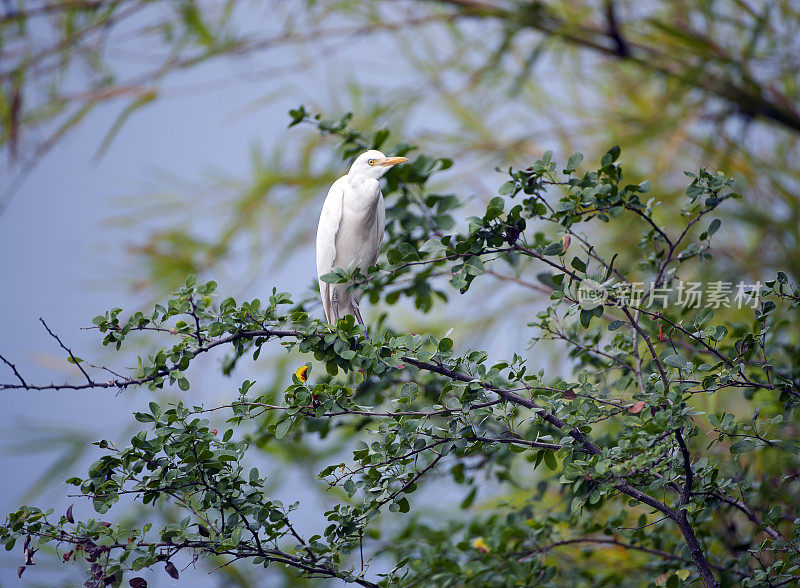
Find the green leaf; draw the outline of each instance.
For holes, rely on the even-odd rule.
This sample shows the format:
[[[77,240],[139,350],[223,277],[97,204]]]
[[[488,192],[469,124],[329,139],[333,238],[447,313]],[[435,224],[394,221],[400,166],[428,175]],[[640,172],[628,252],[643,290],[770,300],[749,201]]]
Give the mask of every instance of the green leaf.
[[[748,439],[744,439],[731,444],[730,450],[732,454],[739,454],[744,453],[750,451],[756,447],[756,444],[752,440]]]
[[[419,260],[419,255],[416,248],[411,243],[407,242],[401,242],[398,246],[398,250],[402,256],[402,260],[410,260],[415,261]]]
[[[667,366],[683,369],[687,369],[687,363],[680,355],[672,354],[665,357],[663,361]]]
[[[477,493],[477,486],[473,486],[469,493],[467,495],[462,501],[460,505],[460,509],[466,509],[470,507],[473,503]]]
[[[392,248],[387,251],[387,260],[391,265],[395,265],[402,261],[403,256],[401,252],[397,249]],[[320,279],[324,279],[324,276]]]
[[[545,464],[550,470],[555,471],[558,466],[554,451],[550,450],[544,451],[544,460]]]
[[[626,324],[626,321],[618,320],[614,320],[609,323],[608,328],[609,331],[614,331]]]
[[[516,184],[512,181],[508,181],[502,184],[498,190],[498,194],[503,195],[508,195],[514,192],[516,188]],[[502,206],[501,209],[502,212]]]
[[[345,276],[338,272],[328,273],[320,276],[320,280],[327,283],[335,284],[342,283],[346,283],[347,280]]]
[[[432,256],[435,257],[444,252],[446,248],[441,242],[440,238],[431,238],[421,245],[419,249],[420,253],[421,252],[436,254]]]
[[[718,219],[714,219],[709,225],[709,226],[706,232],[709,237],[713,235],[720,227],[722,222]]]
[[[437,161],[439,165],[439,169],[442,170],[446,170],[453,166],[454,161],[450,158],[442,157],[444,158],[438,158]]]
[[[539,272],[536,276],[539,281],[546,286],[554,290],[558,290],[560,285],[556,283],[551,272]]]
[[[499,197],[493,197],[490,201],[487,207],[485,215],[485,219],[491,220],[500,216],[504,210],[504,206],[505,202],[503,198]]]
[[[476,276],[481,275],[485,272],[484,265],[480,257],[474,256],[476,257],[471,257],[464,262],[463,270],[467,275],[471,275]]]
[[[380,129],[375,132],[372,144],[372,149],[379,150],[382,146],[385,141],[388,137],[391,132],[387,129]]]
[[[293,418],[285,418],[276,425],[274,434],[276,439],[281,440],[286,436],[290,429],[293,423]]]
[[[556,241],[549,244],[543,249],[542,254],[546,256],[559,255],[563,253],[564,249],[562,241]]]
[[[698,311],[695,317],[694,322],[694,326],[697,327],[702,325],[709,321],[714,315],[714,311],[710,308],[706,307]]]
[[[585,272],[586,270],[586,263],[578,257],[574,257],[571,261],[571,263],[572,267],[581,272]]]
[[[453,288],[461,292],[465,291],[468,285],[467,279],[464,273],[459,271],[453,275],[449,282]]]
[[[602,156],[601,161],[601,166],[605,167],[615,162],[619,156],[621,151],[619,146],[615,144],[607,153]]]
[[[565,169],[565,173],[569,173],[575,170],[582,161],[584,156],[580,153],[573,153],[569,158]]]
[[[309,115],[305,109],[301,104],[297,109],[293,109],[289,110],[289,115],[292,119],[288,127],[294,126],[302,122]]]

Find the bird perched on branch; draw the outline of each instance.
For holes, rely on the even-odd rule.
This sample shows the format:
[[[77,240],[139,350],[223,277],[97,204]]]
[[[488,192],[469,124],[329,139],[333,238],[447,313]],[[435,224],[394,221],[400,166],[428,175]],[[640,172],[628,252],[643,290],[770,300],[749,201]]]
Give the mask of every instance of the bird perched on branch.
[[[406,157],[387,157],[378,150],[369,150],[359,156],[352,165],[348,173],[333,183],[323,204],[316,237],[316,256],[318,279],[336,267],[351,271],[357,268],[363,273],[376,262],[385,228],[385,204],[380,190],[379,179],[394,165],[407,161]],[[330,284],[319,279],[320,291],[326,318],[330,324],[347,314],[353,315],[360,325],[364,325],[359,308],[361,291],[348,284]]]

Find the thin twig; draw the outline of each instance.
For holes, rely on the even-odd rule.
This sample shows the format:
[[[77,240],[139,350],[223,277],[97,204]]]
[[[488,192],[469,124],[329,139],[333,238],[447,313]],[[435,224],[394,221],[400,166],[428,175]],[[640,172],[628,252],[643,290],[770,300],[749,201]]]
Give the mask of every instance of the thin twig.
[[[79,360],[68,347],[66,347],[59,337],[49,328],[44,319],[40,317],[40,321],[50,336],[56,340],[61,348],[67,352],[74,365],[76,365],[86,378],[88,384],[91,385],[95,383],[81,365],[82,360]]]

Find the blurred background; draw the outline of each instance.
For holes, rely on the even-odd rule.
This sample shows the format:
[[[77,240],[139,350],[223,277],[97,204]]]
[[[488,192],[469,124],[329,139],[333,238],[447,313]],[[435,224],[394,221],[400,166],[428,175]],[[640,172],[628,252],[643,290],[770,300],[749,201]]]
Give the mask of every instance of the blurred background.
[[[402,140],[432,156],[453,158],[456,165],[434,178],[430,191],[457,194],[467,214],[494,196],[508,166],[528,164],[550,148],[563,160],[573,151],[583,151],[590,166],[613,144],[621,144],[626,177],[632,184],[649,178],[665,222],[680,206],[687,172],[705,166],[735,176],[744,199],[719,211],[727,229],[714,245],[715,267],[701,277],[733,281],[762,279],[779,268],[800,280],[800,83],[800,8],[796,2],[743,0],[652,2],[620,0],[530,2],[494,0],[363,1],[251,0],[0,0],[0,301],[3,311],[0,349],[30,381],[41,383],[75,378],[75,372],[38,320],[41,316],[75,353],[90,362],[125,369],[148,344],[120,355],[101,349],[97,332],[81,329],[109,308],[145,309],[192,273],[219,282],[219,294],[240,300],[268,296],[274,286],[300,300],[314,295],[313,241],[318,213],[329,184],[348,169],[332,139],[303,124],[289,129],[287,111],[300,105],[333,118],[352,111],[354,128],[369,132],[385,127],[392,130],[384,152]],[[3,514],[23,502],[67,508],[73,501],[61,481],[101,454],[90,443],[106,437],[123,443],[132,433],[130,413],[153,397],[147,391],[129,390],[119,396],[110,391],[6,393],[0,417],[0,510]],[[441,335],[453,325],[457,347],[482,346],[498,357],[527,347],[527,335],[513,326],[529,321],[541,303],[535,292],[505,292],[516,278],[535,282],[536,268],[522,267],[518,276],[498,276],[425,316],[410,305],[392,307],[392,326]],[[261,447],[278,496],[301,500],[313,512],[325,508],[324,492],[301,481],[314,478],[320,458],[342,449],[341,439],[319,446]],[[232,380],[219,375],[220,356],[206,361],[204,373],[192,372],[191,403],[224,403],[246,377],[278,392],[299,363],[277,349],[274,355],[238,368]],[[292,573],[264,572],[229,566],[210,576],[207,563],[183,571],[201,586],[303,585]],[[17,556],[0,554],[0,586],[81,585],[74,569],[44,561],[16,580]],[[537,365],[564,368],[557,349],[539,345],[531,352]],[[636,233],[617,229],[599,237],[613,248],[634,248]],[[130,520],[156,515],[129,504]],[[163,573],[147,579],[157,586],[177,584]],[[312,533],[321,521],[309,515],[299,526]],[[76,516],[90,516],[89,504],[76,502]],[[187,394],[168,389],[165,399]],[[382,309],[368,309],[374,321]]]

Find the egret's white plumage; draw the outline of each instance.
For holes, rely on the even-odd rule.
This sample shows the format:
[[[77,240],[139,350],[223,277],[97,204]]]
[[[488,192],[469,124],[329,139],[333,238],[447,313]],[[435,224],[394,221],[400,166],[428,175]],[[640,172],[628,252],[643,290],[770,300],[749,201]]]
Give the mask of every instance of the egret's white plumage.
[[[385,205],[380,190],[379,179],[393,166],[408,160],[402,157],[387,157],[379,151],[369,150],[356,159],[347,174],[334,182],[330,189],[323,205],[318,227],[316,242],[316,253],[318,277],[331,272],[332,268],[337,267],[350,271],[358,267],[363,273],[376,262],[385,227]],[[358,289],[348,289],[349,284],[330,284],[319,279],[319,285],[326,319],[330,323],[347,314],[351,314],[363,325],[359,306],[361,293]]]

